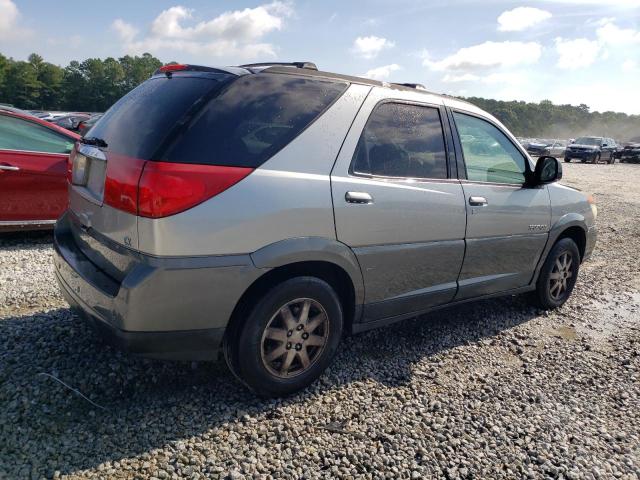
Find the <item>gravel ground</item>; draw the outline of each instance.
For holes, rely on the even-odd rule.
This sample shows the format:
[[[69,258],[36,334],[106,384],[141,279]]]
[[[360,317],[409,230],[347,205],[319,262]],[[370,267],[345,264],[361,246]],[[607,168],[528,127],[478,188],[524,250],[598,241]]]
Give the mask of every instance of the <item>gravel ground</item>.
[[[285,400],[263,401],[242,390],[222,364],[167,363],[136,358],[107,348],[85,325],[73,317],[56,291],[50,262],[50,233],[0,236],[0,478],[84,477],[105,478],[338,478],[640,478],[640,203],[640,165],[595,165],[566,164],[564,182],[595,194],[598,202],[600,237],[593,259],[583,266],[573,297],[561,310],[542,314],[518,297],[484,301],[447,310],[345,340],[333,367],[311,389]],[[41,373],[53,374],[104,408],[97,408]]]

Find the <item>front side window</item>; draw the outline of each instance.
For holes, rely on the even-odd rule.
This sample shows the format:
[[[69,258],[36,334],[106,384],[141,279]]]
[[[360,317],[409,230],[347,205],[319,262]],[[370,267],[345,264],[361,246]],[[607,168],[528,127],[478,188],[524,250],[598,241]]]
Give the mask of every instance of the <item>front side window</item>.
[[[443,132],[438,108],[396,103],[383,103],[373,111],[362,133],[352,161],[352,172],[358,174],[393,177],[436,179],[447,179],[447,165]]]
[[[468,180],[496,183],[521,184],[525,183],[526,159],[511,142],[506,135],[489,122],[470,115],[454,112],[454,118],[460,136]]]
[[[69,153],[73,146],[73,142],[69,139],[40,125],[18,118],[8,116],[0,115],[0,149],[13,150],[29,151],[51,153]]]

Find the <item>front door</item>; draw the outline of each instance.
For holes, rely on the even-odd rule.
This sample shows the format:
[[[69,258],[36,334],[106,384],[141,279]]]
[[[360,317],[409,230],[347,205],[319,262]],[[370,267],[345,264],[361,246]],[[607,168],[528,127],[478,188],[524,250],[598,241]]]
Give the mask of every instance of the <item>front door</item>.
[[[360,264],[365,284],[364,322],[423,310],[453,300],[457,287],[456,281],[464,254],[465,207],[461,184],[449,172],[447,139],[442,126],[447,114],[435,96],[432,104],[417,104],[403,100],[381,101],[382,94],[374,89],[363,105],[346,139],[331,176],[337,238],[353,249]]]
[[[456,111],[453,115],[460,139],[467,179],[461,181],[467,207],[466,253],[459,279],[459,289],[456,300],[516,289],[529,284],[548,237],[551,215],[549,194],[546,186],[529,188],[525,186],[525,173],[528,160],[505,133],[497,126],[477,116]]]
[[[0,115],[0,221],[4,224],[18,224],[26,222],[52,221],[58,218],[67,205],[67,192],[66,173],[68,153],[74,144],[71,140],[38,124],[7,115]]]

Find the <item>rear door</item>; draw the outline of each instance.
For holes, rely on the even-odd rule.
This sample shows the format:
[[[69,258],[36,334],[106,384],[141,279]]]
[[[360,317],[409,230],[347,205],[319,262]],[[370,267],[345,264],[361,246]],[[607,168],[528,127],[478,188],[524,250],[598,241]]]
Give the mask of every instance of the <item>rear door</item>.
[[[67,204],[67,187],[66,176],[68,155],[73,146],[73,139],[33,122],[9,115],[0,115],[0,222],[7,224],[36,223],[53,221],[61,215]]]
[[[456,300],[506,291],[525,286],[531,281],[535,268],[547,240],[551,215],[549,194],[546,186],[534,187],[524,186],[528,160],[515,141],[503,132],[500,126],[472,113],[454,110],[452,116],[459,135],[463,162],[459,167],[467,208],[466,253],[459,279],[459,289]]]
[[[453,299],[457,286],[456,281],[464,254],[465,207],[462,189],[448,160],[448,154],[453,150],[444,110],[439,98],[396,91],[397,99],[385,99],[388,89],[374,88],[360,110],[346,139],[331,176],[337,238],[353,249],[360,264],[365,284],[364,320],[369,321],[423,310],[431,306],[445,303]]]

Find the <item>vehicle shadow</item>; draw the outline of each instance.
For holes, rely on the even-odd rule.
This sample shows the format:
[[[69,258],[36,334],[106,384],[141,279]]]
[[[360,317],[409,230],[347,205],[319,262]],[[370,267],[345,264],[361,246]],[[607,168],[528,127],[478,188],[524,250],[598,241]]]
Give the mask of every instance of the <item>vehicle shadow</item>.
[[[0,231],[0,249],[18,246],[21,248],[35,248],[44,245],[50,245],[53,241],[53,229],[51,228],[40,230],[23,231],[13,232],[4,232]]]
[[[228,422],[240,422],[248,414],[269,426],[269,420],[278,417],[282,408],[314,400],[328,390],[344,388],[354,382],[372,380],[384,387],[405,385],[410,381],[415,364],[457,347],[493,337],[537,316],[538,312],[518,296],[461,305],[360,335],[345,338],[333,366],[311,388],[285,399],[267,400],[258,398],[244,389],[230,374],[223,362],[197,365],[149,360],[118,352],[105,345],[91,329],[65,309],[0,319],[0,436],[0,477],[5,478],[33,474],[51,476],[55,470],[69,474],[145,453],[173,442],[190,438],[215,429],[224,430]],[[43,373],[53,375],[106,409],[97,408]],[[319,426],[327,419],[318,418]]]

